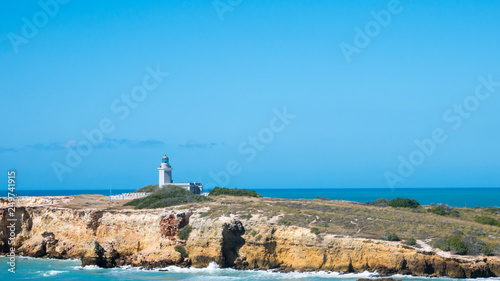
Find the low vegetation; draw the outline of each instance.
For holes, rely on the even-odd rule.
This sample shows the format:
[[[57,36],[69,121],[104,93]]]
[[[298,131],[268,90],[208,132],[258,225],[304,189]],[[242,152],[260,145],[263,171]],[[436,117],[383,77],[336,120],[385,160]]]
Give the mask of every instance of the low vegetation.
[[[185,225],[178,233],[178,237],[182,240],[186,240],[188,239],[190,234],[192,230],[192,229],[191,225]]]
[[[380,238],[383,240],[390,241],[400,241],[401,239],[396,234],[392,232],[387,231],[383,233]]]
[[[320,231],[317,227],[314,227],[310,229],[310,232],[317,235],[321,232]]]
[[[145,192],[149,193],[150,192],[154,192],[158,190],[158,185],[149,185],[145,186],[135,191],[138,192]]]
[[[475,218],[475,221],[482,224],[497,226],[500,226],[500,222],[496,219],[492,218],[488,216],[479,216]]]
[[[488,207],[484,209],[485,211],[493,214],[498,214],[496,215],[500,214],[500,207]]]
[[[257,193],[257,192],[253,190],[241,189],[236,188],[232,189],[223,187],[224,188],[219,187],[215,187],[209,192],[209,196],[217,196],[221,195],[238,196],[257,197],[261,197],[261,195]]]
[[[436,206],[432,206],[430,210],[432,213],[443,216],[459,217],[460,215],[458,208],[451,207],[445,204],[440,204]]]
[[[161,208],[171,206],[184,204],[189,203],[206,201],[210,200],[204,196],[194,194],[189,191],[177,186],[169,185],[164,187],[153,192],[153,193],[146,197],[135,199],[125,204],[127,206],[135,206],[136,209],[157,208]]]
[[[463,255],[480,255],[478,254],[492,255],[493,253],[492,249],[482,240],[473,236],[457,235],[453,235],[449,237],[442,238],[435,242],[434,246],[440,249],[445,251],[449,251],[454,254]]]
[[[412,208],[416,208],[420,206],[420,205],[415,199],[401,198],[397,198],[390,200],[388,203],[389,206],[394,207]]]
[[[183,258],[187,257],[188,255],[188,254],[186,250],[183,246],[179,245],[176,245],[174,248],[174,250],[180,253]]]
[[[406,245],[415,246],[417,246],[417,242],[415,238],[408,238],[405,242]]]
[[[371,203],[369,203],[370,205],[380,207],[387,207],[389,202],[388,200],[384,198],[379,198],[381,199],[378,199]]]

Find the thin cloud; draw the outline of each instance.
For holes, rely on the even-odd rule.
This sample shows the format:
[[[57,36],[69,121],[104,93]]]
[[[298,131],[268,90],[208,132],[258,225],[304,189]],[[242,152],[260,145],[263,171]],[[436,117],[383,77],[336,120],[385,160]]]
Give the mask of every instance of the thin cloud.
[[[105,149],[115,149],[120,147],[124,147],[136,149],[151,148],[159,148],[164,147],[165,143],[163,141],[155,140],[141,140],[125,139],[105,138],[96,145],[92,144],[94,148]],[[16,152],[24,150],[31,150],[50,151],[61,150],[69,148],[73,148],[77,147],[79,141],[75,140],[68,140],[70,141],[58,142],[54,142],[46,144],[41,143],[30,145],[25,145],[19,148],[12,148],[0,147],[0,153],[5,152]]]
[[[185,144],[179,145],[179,147],[191,149],[197,148],[200,149],[209,149],[214,147],[218,144],[214,142],[208,143],[199,143],[195,141],[187,141]]]
[[[19,149],[11,148],[0,147],[0,152],[17,152],[18,150]]]

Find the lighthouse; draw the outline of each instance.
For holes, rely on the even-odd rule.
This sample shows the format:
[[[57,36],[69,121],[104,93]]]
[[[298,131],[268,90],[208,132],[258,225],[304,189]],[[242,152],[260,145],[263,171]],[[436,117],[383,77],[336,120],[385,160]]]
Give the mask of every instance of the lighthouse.
[[[188,183],[174,183],[172,179],[172,168],[169,163],[169,159],[166,155],[162,157],[161,166],[158,168],[159,172],[159,186],[160,188],[164,187],[168,185],[173,185],[178,186],[187,190],[195,194],[202,194],[203,192],[203,188],[201,183],[192,182]]]
[[[159,169],[158,167],[159,173],[159,187],[162,187],[163,185],[167,185],[172,183],[172,168],[169,163],[169,158],[165,155],[162,159],[161,165]]]

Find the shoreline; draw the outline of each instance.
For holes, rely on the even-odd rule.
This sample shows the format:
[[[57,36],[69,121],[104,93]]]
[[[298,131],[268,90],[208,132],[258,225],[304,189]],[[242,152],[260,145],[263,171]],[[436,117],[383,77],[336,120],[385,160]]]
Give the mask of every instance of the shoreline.
[[[316,271],[299,271],[295,270],[285,271],[274,269],[243,269],[223,268],[219,267],[215,262],[205,267],[195,267],[172,265],[164,267],[146,268],[148,267],[137,267],[129,265],[125,265],[111,268],[105,268],[94,265],[80,266],[78,270],[128,270],[146,272],[161,272],[178,273],[182,272],[187,274],[191,273],[192,274],[209,271],[226,270],[236,273],[240,272],[255,273],[261,273],[283,275],[291,274],[296,275],[302,275],[298,278],[309,277],[327,277],[335,279],[366,279],[375,280],[388,278],[392,278],[398,280],[411,280],[417,278],[421,279],[444,280],[455,280],[457,279],[445,276],[423,276],[398,274],[388,275],[380,275],[376,272],[362,271],[364,272],[347,273],[335,271],[326,271],[322,270]],[[70,259],[42,258],[23,256],[19,256],[17,257],[26,260],[59,261],[80,261],[80,259]],[[464,280],[472,279],[477,280],[500,280],[500,277],[496,276],[493,277],[461,278]],[[3,255],[0,255],[0,258],[7,258]]]

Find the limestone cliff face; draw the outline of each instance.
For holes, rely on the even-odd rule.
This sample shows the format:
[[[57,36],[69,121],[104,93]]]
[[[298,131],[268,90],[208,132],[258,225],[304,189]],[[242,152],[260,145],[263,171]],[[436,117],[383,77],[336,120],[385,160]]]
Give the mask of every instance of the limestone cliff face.
[[[222,218],[213,222],[194,219],[191,223],[195,229],[187,242],[186,248],[190,253],[192,266],[205,266],[211,261],[215,261],[219,264],[240,269],[262,269],[275,268],[285,270],[318,270],[348,272],[377,271],[380,275],[401,274],[408,274],[424,276],[447,276],[455,278],[500,276],[500,259],[496,257],[463,257],[457,256],[445,257],[430,251],[426,251],[407,246],[400,243],[357,238],[336,237],[332,235],[320,236],[311,233],[310,230],[293,226],[281,226],[269,224],[268,218],[253,219],[242,224],[238,221],[230,218]],[[240,225],[248,231],[239,231]]]
[[[16,246],[19,254],[35,257],[64,258],[80,258],[83,265],[95,264],[105,268],[128,264],[133,266],[158,267],[177,265],[203,267],[214,261],[223,267],[232,267],[240,269],[322,270],[349,272],[376,271],[382,275],[399,273],[426,276],[447,276],[456,278],[500,276],[500,259],[496,257],[466,257],[450,256],[414,248],[395,242],[312,234],[309,229],[276,225],[276,219],[257,216],[247,220],[231,217],[209,218],[202,215],[201,211],[177,208],[150,210],[116,210],[72,209],[43,205],[34,205],[16,208]],[[6,209],[0,207],[0,247],[3,253],[8,252],[7,243],[8,235]],[[178,231],[188,223],[193,229],[186,242],[177,237]],[[173,249],[177,245],[183,245],[189,254],[185,259]]]

